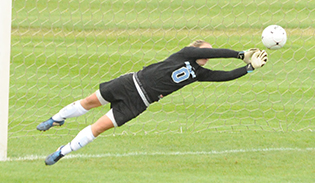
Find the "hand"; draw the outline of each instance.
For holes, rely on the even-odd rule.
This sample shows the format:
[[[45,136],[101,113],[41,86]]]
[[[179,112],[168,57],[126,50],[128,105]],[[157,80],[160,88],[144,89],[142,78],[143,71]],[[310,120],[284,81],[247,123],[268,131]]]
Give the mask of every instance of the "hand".
[[[250,63],[253,68],[256,69],[264,66],[268,60],[268,55],[266,51],[265,50],[261,50],[263,51],[255,52],[252,56],[251,61]]]
[[[257,48],[250,48],[250,49],[239,52],[238,58],[242,59],[246,64],[252,63],[251,62],[250,60],[252,56],[255,52],[259,52],[261,50]]]

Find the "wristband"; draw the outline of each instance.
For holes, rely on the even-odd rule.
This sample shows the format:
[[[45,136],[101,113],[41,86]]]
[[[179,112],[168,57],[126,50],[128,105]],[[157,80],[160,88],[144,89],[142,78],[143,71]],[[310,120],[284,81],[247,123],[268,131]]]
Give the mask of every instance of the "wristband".
[[[237,58],[243,60],[245,56],[245,52],[244,51],[240,51],[237,56]]]
[[[246,70],[247,68],[247,73],[250,73],[254,71],[255,70],[251,63],[249,63],[248,65],[247,63]]]

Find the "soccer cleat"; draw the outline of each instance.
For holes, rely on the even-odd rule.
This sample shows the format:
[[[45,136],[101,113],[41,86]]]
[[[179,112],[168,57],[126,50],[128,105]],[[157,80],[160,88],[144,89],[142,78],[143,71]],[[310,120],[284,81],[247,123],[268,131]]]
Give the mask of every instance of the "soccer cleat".
[[[41,131],[45,131],[50,129],[51,127],[56,126],[60,126],[64,124],[64,121],[56,121],[51,118],[49,119],[48,120],[41,123],[37,126],[37,130]]]
[[[46,157],[45,162],[46,165],[52,165],[59,161],[62,157],[63,157],[65,156],[61,154],[61,149],[65,146],[62,146],[60,147],[53,153]]]

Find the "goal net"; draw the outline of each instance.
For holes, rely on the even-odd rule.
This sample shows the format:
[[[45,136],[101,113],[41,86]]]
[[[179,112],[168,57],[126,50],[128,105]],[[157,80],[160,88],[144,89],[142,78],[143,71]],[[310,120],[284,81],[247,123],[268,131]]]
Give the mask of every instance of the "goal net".
[[[314,40],[315,2],[302,0],[292,1],[271,0],[266,1],[234,0],[223,1],[147,0],[134,1],[102,0],[12,0],[12,22],[11,45],[9,115],[8,138],[45,135],[73,135],[86,126],[94,122],[109,110],[109,105],[92,110],[84,116],[67,119],[63,128],[54,128],[45,133],[38,132],[35,127],[41,122],[49,118],[67,104],[85,97],[96,91],[100,83],[117,77],[123,74],[136,71],[149,64],[160,61],[197,39],[202,39],[211,43],[214,48],[227,48],[240,51],[254,47],[265,49],[261,41],[262,30],[269,25],[276,24],[285,28],[288,36],[287,44],[280,50],[267,50],[270,59],[263,68],[234,81],[218,83],[194,83],[150,106],[146,112],[122,126],[103,135],[163,133],[228,132],[249,130],[256,131],[290,131],[315,130],[315,125],[311,122],[315,119],[314,73],[315,63]],[[242,61],[235,59],[213,59],[208,62],[206,68],[217,70],[229,70],[245,65]]]

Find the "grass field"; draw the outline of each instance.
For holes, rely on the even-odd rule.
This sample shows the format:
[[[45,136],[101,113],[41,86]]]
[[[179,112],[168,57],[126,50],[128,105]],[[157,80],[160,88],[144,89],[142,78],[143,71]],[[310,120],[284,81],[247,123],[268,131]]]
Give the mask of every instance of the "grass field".
[[[197,1],[92,1],[83,0],[79,1],[51,0],[47,2],[32,0],[13,0],[10,94],[8,161],[0,162],[0,182],[180,182],[315,182],[315,144],[313,140],[315,127],[313,120],[315,119],[314,72],[315,65],[314,36],[315,5],[314,1],[272,1],[254,2],[249,0],[210,2],[205,0]],[[109,106],[96,109],[83,116],[73,119],[68,119],[64,126],[41,133],[35,130],[37,124],[53,115],[65,105],[88,95],[97,89],[99,83],[116,77],[122,74],[139,70],[144,66],[161,60],[197,39],[204,39],[213,44],[216,48],[220,47],[241,50],[253,47],[264,48],[260,40],[262,29],[271,24],[279,24],[287,30],[288,40],[284,48],[276,51],[268,50],[269,62],[263,68],[235,81],[223,83],[195,83],[154,104],[143,114],[122,127],[108,131],[86,147],[67,156],[55,165],[50,167],[44,165],[44,158],[59,146],[68,142],[84,127],[91,124],[108,110]],[[228,70],[245,65],[241,61],[234,59],[210,60],[206,68]]]
[[[117,136],[97,139],[86,147],[77,152],[72,153],[68,159],[63,159],[55,165],[49,167],[44,165],[44,157],[52,151],[52,146],[56,147],[66,141],[71,140],[69,136],[52,140],[51,138],[45,137],[37,138],[29,137],[17,139],[10,139],[9,154],[13,161],[1,162],[0,170],[5,173],[0,174],[0,179],[9,182],[134,182],[313,182],[315,173],[314,162],[314,145],[312,132],[277,133],[265,132],[248,132],[238,133],[207,133],[185,134],[140,135],[132,136]],[[20,161],[18,157],[26,157]]]

